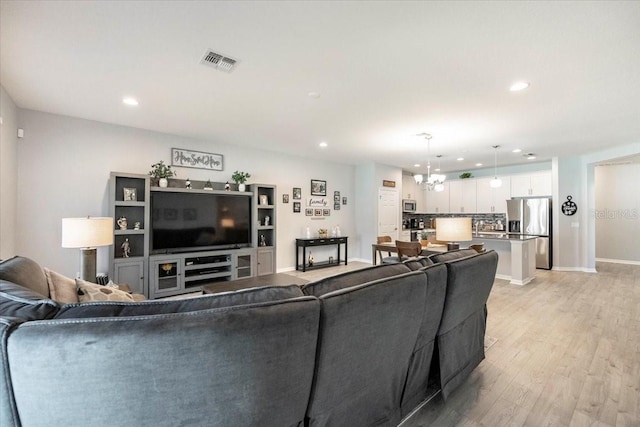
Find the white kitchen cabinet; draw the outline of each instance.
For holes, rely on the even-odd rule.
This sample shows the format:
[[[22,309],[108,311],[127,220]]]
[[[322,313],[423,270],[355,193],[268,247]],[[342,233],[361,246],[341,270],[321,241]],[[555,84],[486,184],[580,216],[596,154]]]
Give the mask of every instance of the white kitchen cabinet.
[[[511,197],[523,197],[546,196],[552,196],[552,180],[551,171],[545,171],[530,174],[518,175],[511,175]]]
[[[446,213],[450,211],[449,208],[450,183],[445,181],[444,186],[444,190],[440,192],[436,192],[435,190],[427,191],[425,192],[426,202],[426,213]]]
[[[412,175],[402,175],[402,198],[405,199],[416,200],[417,209],[416,207],[417,212],[424,212],[426,207],[425,204],[425,194],[424,185],[420,184],[416,184],[415,180]]]
[[[449,186],[449,211],[453,213],[471,213],[476,212],[476,180],[472,179],[463,180],[450,181]]]
[[[506,213],[507,206],[505,201],[511,198],[511,182],[510,177],[499,177],[502,181],[502,186],[497,188],[491,188],[490,183],[493,178],[480,178],[476,180],[476,197],[477,195],[476,210],[479,213]]]

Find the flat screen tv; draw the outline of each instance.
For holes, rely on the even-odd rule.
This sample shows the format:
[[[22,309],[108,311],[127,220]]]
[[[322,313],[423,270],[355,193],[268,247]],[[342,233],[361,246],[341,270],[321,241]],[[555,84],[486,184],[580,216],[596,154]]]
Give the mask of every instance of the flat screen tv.
[[[246,195],[175,192],[153,191],[151,195],[151,253],[172,253],[214,249],[221,249],[247,247],[251,246],[251,197]]]

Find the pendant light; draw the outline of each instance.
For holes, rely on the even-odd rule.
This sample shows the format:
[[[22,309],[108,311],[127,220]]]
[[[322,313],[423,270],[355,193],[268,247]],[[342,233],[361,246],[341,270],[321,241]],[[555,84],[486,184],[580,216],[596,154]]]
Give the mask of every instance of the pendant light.
[[[424,136],[427,141],[427,172],[426,179],[420,174],[414,175],[414,178],[418,184],[425,182],[425,188],[430,191],[432,190],[439,191],[443,191],[444,187],[443,183],[446,178],[445,175],[434,174],[432,175],[430,171],[431,167],[430,160],[430,143],[432,135],[425,133],[421,133],[416,136]]]
[[[440,192],[444,191],[445,187],[444,186],[444,182],[446,178],[446,175],[442,174],[437,175],[433,174],[431,178],[435,178],[435,182],[434,189],[436,192]],[[438,167],[437,172],[440,172],[441,169],[440,164],[440,159],[443,155],[437,155],[438,161]]]
[[[490,187],[493,188],[498,188],[502,186],[502,180],[497,177],[497,149],[501,146],[497,145],[492,146],[494,149],[494,177],[490,182]]]

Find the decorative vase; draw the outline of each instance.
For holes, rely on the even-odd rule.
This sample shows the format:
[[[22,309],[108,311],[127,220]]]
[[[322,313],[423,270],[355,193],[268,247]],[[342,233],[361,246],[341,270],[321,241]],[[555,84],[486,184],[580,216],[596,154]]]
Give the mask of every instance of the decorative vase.
[[[159,186],[163,188],[169,187],[168,186],[168,179],[164,178],[160,178],[159,181]]]
[[[242,183],[240,184],[238,184],[238,191],[244,192],[246,189],[246,184]]]

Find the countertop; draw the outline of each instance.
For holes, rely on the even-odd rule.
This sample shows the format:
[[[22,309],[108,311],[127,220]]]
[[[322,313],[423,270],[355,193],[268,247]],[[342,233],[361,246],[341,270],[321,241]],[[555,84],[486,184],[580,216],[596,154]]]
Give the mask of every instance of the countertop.
[[[504,240],[514,240],[523,241],[528,240],[535,239],[539,236],[525,235],[512,233],[502,232],[497,232],[473,232],[471,236],[475,239],[481,239]]]

